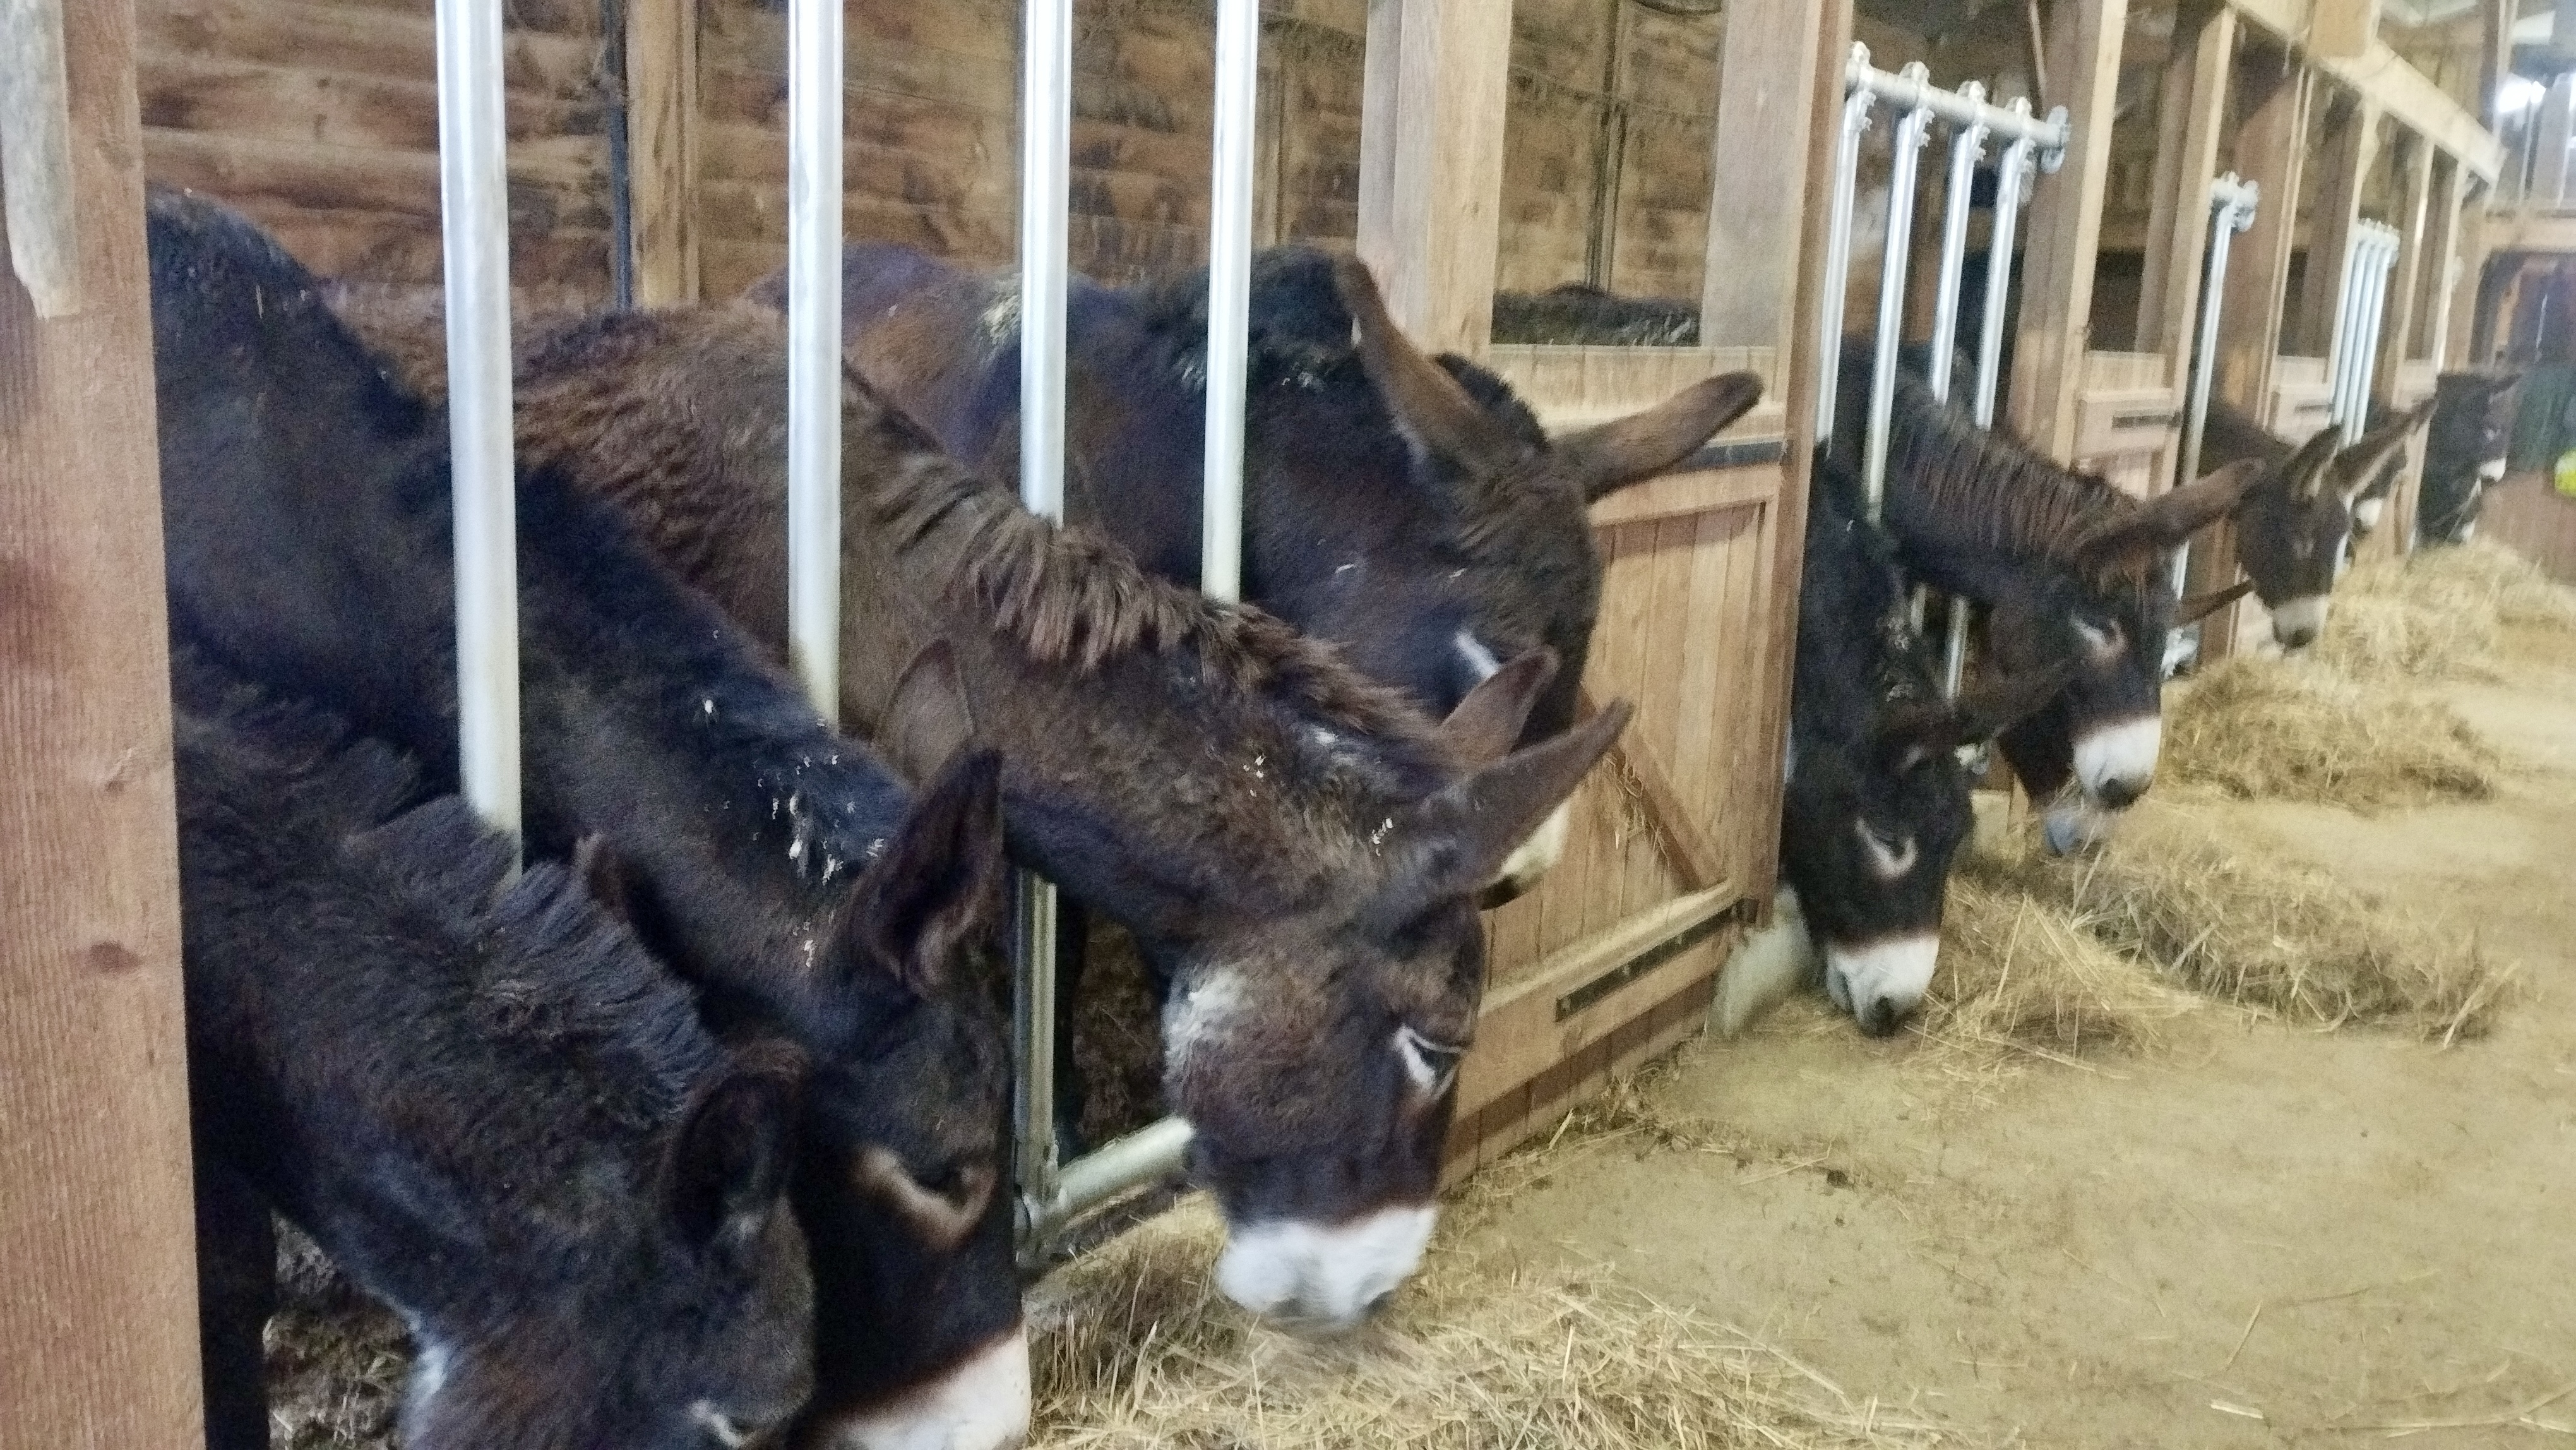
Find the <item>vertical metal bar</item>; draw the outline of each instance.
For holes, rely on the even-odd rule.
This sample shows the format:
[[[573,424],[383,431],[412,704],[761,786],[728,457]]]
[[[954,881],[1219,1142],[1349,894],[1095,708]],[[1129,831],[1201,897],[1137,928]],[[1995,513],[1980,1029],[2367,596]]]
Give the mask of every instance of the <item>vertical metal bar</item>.
[[[1824,296],[1820,299],[1818,344],[1821,363],[1817,402],[1816,441],[1829,447],[1833,435],[1847,287],[1859,147],[1873,95],[1865,87],[1854,85],[1846,95],[1838,138],[1827,229]],[[1855,42],[1850,65],[1855,70],[1867,68],[1867,46]]]
[[[1207,353],[1203,470],[1201,590],[1210,597],[1230,602],[1240,597],[1243,418],[1248,365],[1248,322],[1253,210],[1252,179],[1258,74],[1259,0],[1218,0],[1216,40]]]
[[[2184,433],[2177,465],[2176,486],[2198,478],[2218,338],[2220,311],[2233,234],[2251,227],[2258,194],[2250,183],[2241,187],[2231,171],[2213,189],[2210,230],[2199,310],[2197,335],[2186,402]],[[2171,585],[2178,597],[2186,587],[2190,545],[2187,539],[2175,552]]]
[[[2359,320],[2358,290],[2367,255],[2367,234],[2356,228],[2348,239],[2341,266],[2330,350],[2330,389],[2331,427],[2343,428],[2351,412],[2351,378],[2356,326]]]
[[[1864,479],[1866,515],[1873,524],[1881,518],[1898,350],[1901,344],[1902,315],[1919,156],[1931,118],[1930,108],[1917,106],[1907,114],[1893,135],[1894,152],[1882,262],[1871,392],[1864,445]],[[1918,62],[1909,64],[1900,75],[1921,84],[1926,78],[1925,68]]]
[[[1998,388],[2004,323],[2014,265],[2013,252],[2018,215],[2035,158],[2035,146],[2024,139],[2007,147],[2000,163],[1990,246],[1985,304],[1982,317],[1977,379],[1971,414],[1980,427],[1992,426]],[[2026,117],[2030,106],[2026,98],[2015,98],[2008,109]]]
[[[1063,435],[1068,239],[1072,0],[1026,0],[1023,43],[1021,197],[1021,498],[1029,510],[1055,523],[1063,518]],[[1056,900],[1053,884],[1025,872],[1018,878],[1014,1030],[1020,1071],[1014,1076],[1018,1183],[1024,1206],[1052,1203],[1057,1191],[1058,1166],[1055,1135]]]
[[[465,797],[489,827],[518,841],[522,823],[505,130],[501,8],[484,0],[438,0],[436,7],[441,191],[456,584],[460,759]]]
[[[1937,282],[1929,382],[1935,398],[1948,399],[1956,347],[1957,325],[1974,179],[1987,131],[1982,124],[1971,124],[1955,131],[1945,199],[1944,231]],[[1983,103],[1983,84],[1972,79],[1961,86],[1959,94],[1972,103]]]
[[[788,438],[789,651],[791,664],[817,712],[836,723],[839,700],[842,360],[843,13],[841,0],[789,0],[789,405]]]

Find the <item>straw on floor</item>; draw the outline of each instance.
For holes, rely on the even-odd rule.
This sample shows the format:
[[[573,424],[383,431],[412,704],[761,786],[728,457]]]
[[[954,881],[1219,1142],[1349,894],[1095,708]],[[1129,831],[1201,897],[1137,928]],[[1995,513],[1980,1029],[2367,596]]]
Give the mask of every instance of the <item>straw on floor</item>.
[[[2371,809],[2490,797],[2495,790],[2498,756],[2447,705],[2392,684],[2369,684],[2314,660],[2236,657],[2223,660],[2167,694],[2162,769],[2173,781],[2206,783],[2241,798],[2275,798]]]
[[[1218,1218],[1196,1199],[1056,1273],[1031,1298],[1038,1448],[1119,1450],[1382,1450],[1625,1450],[1629,1447],[1873,1447],[1941,1444],[1937,1432],[1849,1399],[1818,1375],[1743,1335],[1613,1285],[1601,1274],[1481,1263],[1443,1244],[1380,1321],[1343,1340],[1309,1343],[1257,1325],[1213,1289],[1209,1273],[1223,1236]]]
[[[2355,567],[2337,585],[2326,626],[2313,652],[2317,661],[2360,679],[2478,673],[2504,625],[2521,625],[2576,630],[2576,592],[2552,581],[2527,559],[2494,544],[2425,549],[2402,559],[2377,558]]]
[[[2010,868],[1984,855],[1963,856],[1949,886],[1938,971],[1914,1028],[1946,1064],[1996,1063],[2031,1057],[2063,1062],[2106,1049],[2152,1046],[2164,1024],[2196,1008],[2196,1000],[2162,980],[2154,970],[2102,943],[2076,914],[2029,894],[2010,878]]]
[[[2515,970],[2484,953],[2472,934],[2390,911],[2320,871],[2234,846],[2207,826],[2169,812],[2130,823],[2100,854],[2068,861],[2031,853],[2017,862],[1991,861],[1980,866],[2020,892],[2036,913],[2064,918],[2116,955],[2154,968],[2168,981],[2217,1000],[2311,1026],[2387,1025],[2445,1043],[2487,1031],[2514,991]]]

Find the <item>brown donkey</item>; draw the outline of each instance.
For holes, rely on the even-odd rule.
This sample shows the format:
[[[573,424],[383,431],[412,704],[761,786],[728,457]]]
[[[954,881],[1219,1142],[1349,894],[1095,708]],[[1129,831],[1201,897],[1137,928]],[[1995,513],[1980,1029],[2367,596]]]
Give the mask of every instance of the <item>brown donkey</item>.
[[[1523,656],[1471,691],[1440,725],[1260,609],[1221,606],[1147,574],[1116,544],[1038,521],[854,382],[843,393],[844,713],[904,759],[918,730],[897,690],[902,665],[938,641],[952,649],[980,739],[1005,751],[1004,811],[1013,854],[1129,930],[1171,989],[1164,1015],[1167,1098],[1195,1127],[1192,1174],[1216,1195],[1234,1231],[1218,1279],[1240,1303],[1298,1324],[1338,1329],[1360,1320],[1412,1271],[1428,1238],[1457,1065],[1474,1033],[1486,950],[1474,895],[1608,748],[1630,714],[1624,701],[1544,745],[1512,748],[1556,668],[1544,651]],[[651,548],[713,595],[774,652],[785,645],[784,329],[774,312],[738,304],[685,311],[618,314],[541,329],[524,342],[516,385],[523,464],[556,466],[626,511]]]

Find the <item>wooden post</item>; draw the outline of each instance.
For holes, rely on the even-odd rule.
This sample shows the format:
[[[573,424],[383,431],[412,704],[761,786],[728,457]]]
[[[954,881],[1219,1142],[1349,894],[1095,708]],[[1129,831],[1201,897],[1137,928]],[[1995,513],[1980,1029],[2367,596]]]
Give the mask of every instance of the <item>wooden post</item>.
[[[2210,11],[2184,11],[2178,18],[2174,50],[2164,73],[2160,133],[2137,330],[2139,350],[2166,354],[2169,380],[2180,398],[2188,385],[2210,226],[2209,183],[2217,172],[2237,30],[2237,13],[2223,6]]]
[[[2360,194],[2377,150],[2378,112],[2365,100],[2338,101],[2330,111],[2326,136],[2312,160],[2320,170],[2320,185],[2310,222],[2303,292],[2296,335],[2281,339],[2300,356],[2328,357],[2341,317],[2348,247],[2359,212]]]
[[[2096,254],[2111,154],[2111,133],[2127,0],[2061,0],[2049,22],[2047,49],[2048,101],[2067,106],[2073,134],[2060,172],[2039,180],[2031,207],[2011,394],[2011,422],[2029,443],[2060,462],[2072,462],[2088,337]]]
[[[2373,396],[2386,400],[2396,388],[2398,369],[2409,356],[2423,292],[2422,277],[2428,262],[2427,243],[2439,241],[2429,231],[2436,153],[2430,142],[2419,136],[2401,136],[2398,168],[2402,183],[2398,215],[2393,221],[2399,233],[2399,250],[2388,280],[2388,302],[2374,374]]]
[[[0,1444],[37,1450],[189,1446],[202,1443],[161,535],[131,6],[70,6],[65,32],[81,306],[69,315],[39,322],[29,294],[0,266],[0,1186]]]
[[[630,136],[631,237],[635,302],[640,306],[678,305],[698,300],[701,286],[697,216],[699,167],[698,16],[696,0],[628,0],[625,54]]]
[[[1735,0],[1723,51],[1700,333],[1704,345],[1721,346],[1772,345],[1783,360],[1790,355],[1798,322],[1791,306],[1801,256],[1798,241],[1813,186],[1783,186],[1778,156],[1807,154],[1814,120],[1814,47],[1825,0]],[[1842,92],[1838,67],[1829,89],[1837,103]],[[1830,173],[1830,153],[1825,166],[1809,175],[1820,178]]]
[[[1513,7],[1498,0],[1370,0],[1369,49],[1364,66],[1359,255],[1376,270],[1393,318],[1423,347],[1479,356],[1490,345]]]
[[[2478,270],[2464,251],[2471,220],[2469,200],[2474,181],[2466,167],[2444,157],[2445,182],[2434,188],[2428,258],[2426,311],[2422,319],[2425,348],[2437,374],[2455,360],[2464,364],[2471,360],[2467,339],[2454,336],[2455,319],[2464,327],[2474,312]],[[2455,311],[2454,301],[2463,285],[2470,289],[2471,306]]]

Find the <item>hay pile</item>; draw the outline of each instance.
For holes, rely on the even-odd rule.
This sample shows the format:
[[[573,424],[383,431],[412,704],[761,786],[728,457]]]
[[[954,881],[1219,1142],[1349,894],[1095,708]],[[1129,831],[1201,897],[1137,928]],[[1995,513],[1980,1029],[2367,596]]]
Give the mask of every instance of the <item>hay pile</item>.
[[[264,1341],[272,1444],[275,1450],[395,1450],[397,1417],[411,1357],[407,1333],[397,1316],[365,1295],[304,1235],[278,1220],[278,1309],[268,1325]]]
[[[1920,1446],[1940,1443],[1935,1431],[1851,1402],[1821,1377],[1748,1338],[1580,1272],[1502,1268],[1477,1262],[1444,1244],[1381,1320],[1343,1340],[1312,1344],[1255,1325],[1209,1283],[1223,1228],[1204,1200],[1193,1200],[1050,1277],[1031,1298],[1037,1422],[1031,1445],[1056,1450],[1347,1450],[1459,1450],[1696,1447]]]
[[[2576,631],[2576,590],[2553,580],[2534,563],[2504,546],[2483,541],[2429,549],[2410,556],[2409,574],[2443,583],[2485,601],[2501,624],[2539,626]]]
[[[2313,652],[2319,662],[2360,679],[2474,673],[2507,624],[2576,630],[2576,592],[2552,581],[2528,560],[2498,545],[2474,544],[2428,549],[2402,559],[2378,558],[2357,566],[2339,582],[2325,629]]]
[[[2487,798],[2494,793],[2498,756],[2445,704],[2384,686],[2367,685],[2316,660],[2226,658],[2166,698],[2162,768],[2175,780],[2208,784],[2241,798],[2262,797],[2332,804],[2361,809]]]
[[[1951,881],[1944,916],[1940,965],[1914,1028],[1945,1060],[1996,1061],[2028,1056],[2066,1063],[2087,1052],[2153,1045],[2161,1025],[2193,1009],[2197,1002],[2091,934],[2083,918],[2021,889],[2006,862],[1982,855],[1963,857]]]
[[[2486,1032],[2513,991],[2514,969],[2485,956],[2475,941],[2390,912],[2317,869],[2237,853],[2205,827],[2170,818],[2136,822],[2096,856],[2068,861],[2030,853],[2020,861],[1987,860],[1978,867],[2020,891],[2025,912],[2070,923],[2123,961],[2146,964],[2172,983],[2226,1003],[2311,1026],[2388,1025],[2445,1043]],[[2080,983],[2100,978],[2098,968],[2060,990],[2097,990]],[[2060,947],[2043,958],[2052,964],[2071,955]]]

